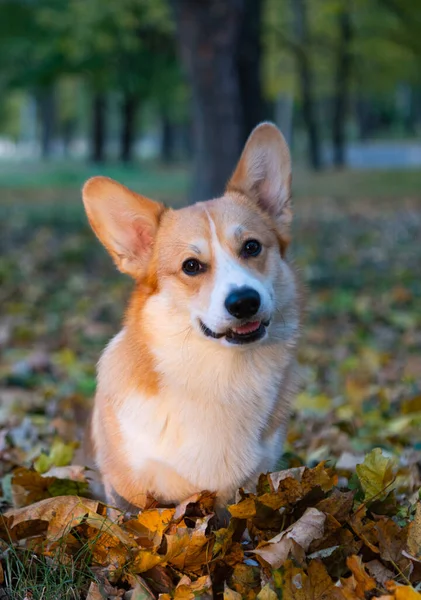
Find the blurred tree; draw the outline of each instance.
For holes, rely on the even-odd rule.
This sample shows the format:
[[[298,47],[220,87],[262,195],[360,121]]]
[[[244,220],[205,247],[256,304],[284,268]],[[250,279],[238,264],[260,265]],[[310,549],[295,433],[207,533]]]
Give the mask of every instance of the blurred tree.
[[[239,36],[237,65],[243,116],[243,122],[240,142],[244,143],[253,128],[267,117],[267,109],[265,100],[263,95],[261,70],[263,58],[262,41],[262,26],[263,0],[244,0],[244,5]]]
[[[338,35],[336,54],[336,63],[334,76],[333,103],[332,130],[333,162],[336,167],[343,167],[345,163],[346,137],[346,125],[350,100],[352,69],[352,43],[353,33],[351,9],[351,0],[343,0],[338,5],[338,9],[336,18]]]
[[[51,147],[51,135],[55,129],[53,104],[54,88],[63,75],[76,74],[85,80],[91,92],[91,159],[101,162],[105,157],[107,110],[107,97],[109,90],[119,90],[122,96],[121,109],[120,158],[126,162],[133,158],[133,146],[137,130],[137,112],[143,102],[152,101],[158,104],[164,99],[168,102],[174,89],[181,81],[176,55],[172,20],[165,0],[157,0],[153,3],[143,0],[122,0],[118,3],[104,3],[100,0],[73,0],[64,7],[60,0],[38,0],[34,2],[6,0],[0,4],[0,49],[7,49],[0,58],[0,68],[5,66],[0,78],[6,87],[19,87],[33,90],[39,101],[43,146],[47,154]],[[15,60],[5,60],[6,53]]]
[[[193,200],[203,200],[221,194],[238,158],[244,133],[240,86],[236,62],[243,4],[241,0],[172,0],[178,32],[178,37],[181,55],[191,89],[194,133],[194,177],[192,194]]]
[[[316,102],[314,82],[314,75],[311,63],[311,44],[307,0],[291,0],[293,16],[293,27],[295,39],[290,47],[294,49],[302,104],[303,119],[307,130],[308,140],[309,161],[314,170],[318,170],[322,167],[321,148],[321,143],[319,127],[316,111]]]

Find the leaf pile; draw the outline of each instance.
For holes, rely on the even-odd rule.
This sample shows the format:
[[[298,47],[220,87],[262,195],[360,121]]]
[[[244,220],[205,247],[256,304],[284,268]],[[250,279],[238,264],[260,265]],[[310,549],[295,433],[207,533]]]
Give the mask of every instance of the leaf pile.
[[[106,507],[98,501],[71,495],[52,497],[33,503],[29,493],[24,506],[6,511],[1,522],[0,537],[3,542],[3,563],[6,572],[11,546],[47,557],[52,567],[57,562],[77,562],[89,546],[90,566],[95,579],[84,592],[90,600],[110,597],[180,599],[222,597],[226,598],[343,599],[364,599],[369,597],[414,598],[421,597],[412,586],[421,582],[421,502],[398,504],[394,492],[391,460],[385,459],[377,449],[358,468],[358,477],[354,491],[345,491],[338,487],[338,474],[322,462],[314,468],[299,467],[261,476],[255,494],[240,489],[237,503],[229,506],[231,518],[225,527],[218,527],[214,511],[214,495],[206,492],[196,495],[177,507],[152,507],[134,515],[121,515],[114,521],[107,517]],[[33,491],[37,486],[28,473],[15,476],[12,484]],[[383,461],[383,469],[371,473]]]

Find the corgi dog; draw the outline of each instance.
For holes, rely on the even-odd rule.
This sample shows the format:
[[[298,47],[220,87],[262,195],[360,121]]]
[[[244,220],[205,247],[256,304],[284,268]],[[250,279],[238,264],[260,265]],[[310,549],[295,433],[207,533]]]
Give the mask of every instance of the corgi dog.
[[[164,503],[177,503],[202,490],[214,491],[221,506],[232,501],[239,486],[251,489],[260,473],[273,470],[281,454],[293,395],[297,384],[295,353],[300,327],[300,298],[296,275],[286,256],[292,215],[290,196],[291,174],[290,152],[282,135],[274,124],[262,123],[251,134],[223,196],[175,210],[140,195],[107,177],[93,177],[83,187],[83,201],[92,229],[113,258],[118,269],[134,278],[135,285],[125,316],[123,328],[108,345],[100,358],[91,427],[94,457],[101,476],[108,504],[120,507],[143,507],[149,495]]]

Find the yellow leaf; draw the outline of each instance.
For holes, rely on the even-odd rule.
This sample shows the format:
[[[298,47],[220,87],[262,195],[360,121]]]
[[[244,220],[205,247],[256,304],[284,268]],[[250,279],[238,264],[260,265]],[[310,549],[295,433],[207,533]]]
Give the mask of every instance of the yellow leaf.
[[[242,595],[239,593],[233,590],[225,583],[224,593],[223,598],[223,600],[242,600]]]
[[[399,585],[392,581],[389,581],[386,586],[389,591],[394,593],[393,599],[398,600],[421,600],[421,594],[416,591],[412,586],[405,586]]]
[[[194,600],[195,598],[210,599],[213,597],[212,592],[212,584],[209,576],[204,576],[200,577],[193,583],[188,576],[184,575],[180,580],[176,588],[174,596],[174,600]]]
[[[363,463],[356,466],[356,471],[365,495],[365,501],[369,501],[375,498],[382,499],[391,491],[394,480],[393,469],[393,461],[383,455],[380,448],[374,448],[365,458]]]
[[[266,584],[257,595],[257,600],[277,600],[278,597],[275,591],[271,589],[271,587],[267,584]]]
[[[237,518],[244,519],[248,519],[253,517],[256,513],[256,509],[255,502],[253,498],[248,498],[237,503],[239,504],[229,505],[228,509],[232,516]]]
[[[346,579],[341,580],[346,597],[350,597],[364,598],[366,597],[366,593],[376,588],[376,583],[374,579],[368,575],[362,562],[361,557],[354,555],[348,557],[346,562],[348,567],[352,572],[352,576]]]
[[[141,549],[136,556],[133,564],[132,571],[135,573],[143,573],[151,569],[161,563],[166,561],[162,555],[158,555],[148,550],[143,550]]]
[[[331,410],[332,406],[332,402],[330,398],[324,394],[320,394],[313,396],[305,392],[301,392],[296,398],[294,405],[295,409],[301,412],[308,412],[320,414],[325,414]]]
[[[175,509],[150,509],[139,513],[137,520],[138,527],[135,529],[140,538],[147,538],[152,544],[155,549],[161,544],[163,534],[168,527],[175,513]]]

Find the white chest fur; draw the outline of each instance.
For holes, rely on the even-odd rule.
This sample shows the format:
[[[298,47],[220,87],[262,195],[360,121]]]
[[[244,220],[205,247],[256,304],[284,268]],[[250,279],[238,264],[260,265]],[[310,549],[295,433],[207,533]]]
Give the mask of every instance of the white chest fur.
[[[244,483],[258,468],[262,461],[273,463],[279,455],[282,442],[279,435],[269,444],[262,442],[262,431],[266,426],[278,397],[283,373],[281,356],[275,356],[263,348],[252,354],[217,351],[211,346],[212,353],[202,355],[193,361],[183,360],[182,370],[163,379],[160,394],[151,398],[136,392],[126,398],[118,413],[119,424],[124,440],[127,459],[132,469],[140,475],[149,462],[153,461],[173,470],[189,481],[195,490],[208,489],[217,491],[222,494],[229,493]],[[174,363],[179,363],[180,357],[174,356]],[[167,363],[165,373],[172,372]]]

